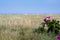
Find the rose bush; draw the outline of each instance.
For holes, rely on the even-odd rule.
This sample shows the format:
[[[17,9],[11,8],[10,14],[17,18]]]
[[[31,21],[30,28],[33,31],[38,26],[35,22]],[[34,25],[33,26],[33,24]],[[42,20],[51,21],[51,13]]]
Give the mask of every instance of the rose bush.
[[[51,20],[51,17],[49,16],[45,18],[44,19],[45,26],[46,24],[48,28],[47,33],[52,32],[50,33],[55,33],[57,35],[59,33],[60,27],[59,21],[58,21],[54,19]]]

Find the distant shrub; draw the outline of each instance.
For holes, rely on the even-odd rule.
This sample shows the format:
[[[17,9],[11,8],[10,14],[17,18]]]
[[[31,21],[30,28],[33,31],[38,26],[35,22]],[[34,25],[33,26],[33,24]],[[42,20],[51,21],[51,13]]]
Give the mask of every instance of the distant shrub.
[[[0,30],[6,30],[6,26],[2,25],[0,25]]]

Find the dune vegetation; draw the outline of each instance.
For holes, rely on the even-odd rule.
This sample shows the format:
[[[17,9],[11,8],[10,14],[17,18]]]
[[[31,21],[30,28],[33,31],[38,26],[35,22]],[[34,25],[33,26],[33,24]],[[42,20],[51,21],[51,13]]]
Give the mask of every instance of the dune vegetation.
[[[56,35],[54,34],[45,33],[47,32],[45,30],[44,33],[40,33],[34,32],[34,30],[40,28],[38,27],[42,27],[41,22],[42,24],[43,20],[46,16],[50,16],[52,18],[50,19],[55,19],[60,21],[60,14],[28,14],[30,15],[22,14],[1,14],[0,17],[0,40],[56,40]],[[40,30],[39,29],[39,31],[40,31]],[[51,35],[52,35],[52,36],[51,37]]]

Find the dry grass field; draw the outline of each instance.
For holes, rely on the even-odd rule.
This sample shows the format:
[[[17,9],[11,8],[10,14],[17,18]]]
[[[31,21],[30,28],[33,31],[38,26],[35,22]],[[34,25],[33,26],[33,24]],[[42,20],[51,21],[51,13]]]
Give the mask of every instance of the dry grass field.
[[[30,15],[32,14],[28,15],[20,14],[22,15],[17,14],[13,14],[15,15],[11,14],[10,15],[8,14],[6,15],[0,15],[0,25],[3,25],[1,24],[8,26],[17,26],[30,27],[35,26],[39,26],[40,24],[46,16],[51,16],[51,18],[55,19],[60,20],[60,14],[35,14],[33,15],[34,14]]]
[[[52,40],[51,39],[52,38],[52,39],[53,40],[55,40],[55,37],[53,37],[53,39],[51,36],[51,38],[50,37],[46,35],[42,35],[34,34],[32,32],[33,28],[39,27],[41,23],[42,21],[43,23],[43,19],[47,16],[51,16],[52,19],[55,19],[60,21],[60,14],[31,14],[33,15],[29,14],[30,15],[22,14],[18,15],[20,14],[1,14],[0,17],[0,40]],[[45,36],[46,36],[46,37],[45,38]],[[47,38],[48,38],[49,39],[47,39]]]

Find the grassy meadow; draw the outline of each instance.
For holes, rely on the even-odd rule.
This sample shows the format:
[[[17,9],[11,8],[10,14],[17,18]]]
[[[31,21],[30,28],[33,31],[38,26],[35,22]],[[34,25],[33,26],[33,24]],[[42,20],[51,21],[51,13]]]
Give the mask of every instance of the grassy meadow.
[[[47,16],[51,16],[52,19],[55,19],[60,21],[60,14],[28,14],[30,15],[22,14],[0,14],[0,40],[56,40],[56,36],[53,34],[51,37],[49,34],[45,33],[41,34],[40,32],[40,34],[36,33],[33,33],[33,30],[39,27],[40,25],[41,27],[41,22],[43,22],[43,19]]]

